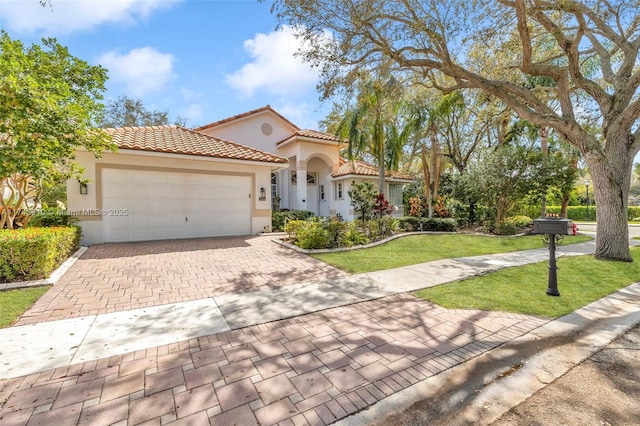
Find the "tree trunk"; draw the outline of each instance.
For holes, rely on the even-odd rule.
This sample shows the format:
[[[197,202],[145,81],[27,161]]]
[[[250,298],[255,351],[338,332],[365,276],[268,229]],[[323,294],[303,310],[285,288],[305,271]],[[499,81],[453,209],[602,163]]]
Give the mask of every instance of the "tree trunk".
[[[430,188],[429,193],[429,198],[427,199],[429,211],[428,212],[428,217],[433,219],[434,209],[434,205],[437,198],[438,184],[438,177],[437,176],[439,172],[438,167],[438,148],[436,136],[436,129],[433,121],[430,126],[430,138],[431,142],[430,155],[430,179],[428,183]]]
[[[505,221],[508,208],[508,203],[506,198],[502,196],[498,196],[497,198],[496,205],[496,220],[495,218],[496,223],[500,223]]]
[[[430,177],[431,172],[430,171],[426,144],[423,142],[422,152],[421,150],[422,167],[424,183],[424,194],[427,205],[427,209],[430,210],[429,201],[431,196],[430,183],[431,178]]]
[[[630,184],[633,157],[624,145],[617,150],[622,152],[614,153],[607,153],[606,159],[595,155],[587,155],[586,159],[593,182],[595,204],[597,205],[597,236],[595,258],[605,260],[612,260],[633,261],[629,249],[628,216],[628,196]],[[615,145],[615,141],[611,141],[610,147]]]
[[[570,195],[568,191],[564,191],[562,200],[561,205],[561,209],[560,216],[563,218],[567,218],[568,214],[568,206],[570,199]]]
[[[469,204],[469,223],[475,223],[476,221],[476,203],[472,201],[470,201]]]
[[[544,126],[540,128],[541,145],[541,149],[543,156],[543,160],[546,166],[548,159],[548,128]],[[545,192],[541,196],[541,218],[546,217],[546,192],[547,188],[545,186]]]
[[[380,194],[384,194],[385,190],[385,170],[384,163],[381,163],[381,165],[379,168],[379,176],[378,189]]]
[[[379,143],[379,152],[378,157],[379,166],[378,170],[379,174],[378,190],[380,194],[384,194],[385,190],[385,159],[384,142],[383,138]]]
[[[570,199],[570,195],[571,189],[564,185],[563,186],[562,198],[561,211],[561,217],[566,218],[568,217],[568,206]],[[573,155],[570,162],[570,167],[573,172],[572,175],[577,171],[579,156],[577,155]],[[573,178],[572,181],[573,183]]]

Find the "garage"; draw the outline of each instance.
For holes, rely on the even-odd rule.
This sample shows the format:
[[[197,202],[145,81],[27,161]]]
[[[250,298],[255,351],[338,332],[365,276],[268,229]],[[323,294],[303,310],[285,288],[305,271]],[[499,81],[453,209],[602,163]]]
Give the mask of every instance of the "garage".
[[[67,185],[67,203],[69,214],[75,215],[82,230],[81,245],[110,243],[226,236],[253,235],[271,228],[271,213],[270,185],[272,172],[288,167],[289,160],[280,156],[177,126],[145,126],[103,129],[118,148],[98,156],[86,150],[76,150],[76,161],[85,170],[81,180],[68,180]]]
[[[251,233],[251,178],[246,176],[220,175],[148,170],[110,169],[102,169],[102,210],[105,242],[120,242],[217,236],[246,235]]]

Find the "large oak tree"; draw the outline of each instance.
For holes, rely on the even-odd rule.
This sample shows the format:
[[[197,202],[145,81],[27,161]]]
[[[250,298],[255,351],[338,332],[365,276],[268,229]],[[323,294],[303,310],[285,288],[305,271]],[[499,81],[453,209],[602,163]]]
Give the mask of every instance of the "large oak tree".
[[[552,1],[548,0],[454,0],[447,2],[436,0],[275,0],[274,9],[282,23],[295,24],[308,42],[302,56],[321,68],[323,94],[330,97],[341,84],[348,83],[349,74],[364,66],[369,67],[392,60],[402,74],[410,72],[421,78],[423,83],[437,86],[445,92],[457,88],[477,88],[502,101],[522,118],[542,127],[551,127],[580,151],[589,167],[593,181],[598,212],[596,258],[631,261],[628,244],[627,201],[633,159],[640,147],[640,130],[638,124],[640,110],[638,53],[640,48],[640,2],[625,0]],[[527,85],[532,76],[550,84]],[[333,34],[333,42],[327,43],[326,30]],[[490,57],[503,58],[488,66]],[[442,87],[443,76],[452,83]],[[484,53],[484,60],[478,61],[478,52]]]

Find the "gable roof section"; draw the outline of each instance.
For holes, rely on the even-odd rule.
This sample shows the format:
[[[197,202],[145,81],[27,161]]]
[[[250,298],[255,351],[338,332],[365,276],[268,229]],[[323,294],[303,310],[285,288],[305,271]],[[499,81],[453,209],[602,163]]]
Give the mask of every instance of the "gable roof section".
[[[331,175],[335,178],[350,176],[350,175],[359,176],[378,177],[379,172],[378,168],[365,162],[358,160],[344,161],[346,160],[341,159],[341,163],[343,163],[337,171]],[[414,180],[411,176],[393,171],[385,171],[385,177],[394,179],[410,181]]]
[[[193,130],[200,131],[215,127],[238,120],[246,117],[268,111],[272,113],[292,127],[297,130],[300,128],[294,124],[276,111],[269,105],[265,105],[267,106],[260,108],[243,113],[230,117],[214,122],[198,127]]]
[[[314,139],[318,139],[326,141],[335,142],[343,142],[343,140],[331,134],[314,130],[308,129],[301,129],[284,139],[278,142],[276,145],[280,145],[285,143],[296,137],[304,137]]]
[[[226,159],[288,164],[288,160],[282,157],[250,147],[207,135],[178,126],[143,126],[141,127],[132,127],[110,128],[104,130],[112,136],[114,142],[122,149],[190,155]]]

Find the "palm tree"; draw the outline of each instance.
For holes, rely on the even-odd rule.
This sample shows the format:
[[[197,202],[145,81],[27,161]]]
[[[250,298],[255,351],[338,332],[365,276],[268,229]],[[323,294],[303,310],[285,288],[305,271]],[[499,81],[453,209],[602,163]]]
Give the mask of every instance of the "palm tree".
[[[399,130],[398,123],[399,111],[401,104],[401,86],[397,80],[392,77],[387,79],[381,78],[371,78],[365,81],[356,97],[356,104],[347,110],[337,128],[336,135],[348,138],[347,155],[349,160],[365,155],[371,155],[376,162],[379,170],[378,191],[384,194],[386,168],[397,170],[404,144],[402,137],[404,133]]]

